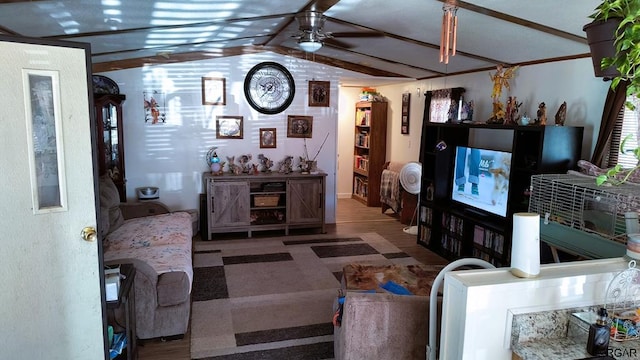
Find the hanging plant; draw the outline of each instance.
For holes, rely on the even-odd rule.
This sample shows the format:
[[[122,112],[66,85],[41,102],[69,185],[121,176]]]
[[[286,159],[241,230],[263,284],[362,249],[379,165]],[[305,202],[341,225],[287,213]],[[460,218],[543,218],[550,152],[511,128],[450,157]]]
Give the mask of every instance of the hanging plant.
[[[612,67],[617,70],[617,75],[612,79],[611,88],[615,90],[622,80],[628,83],[626,93],[628,97],[639,94],[640,90],[640,74],[635,73],[640,70],[640,0],[605,0],[598,6],[590,16],[596,22],[601,22],[615,20],[620,22],[615,29],[614,38],[614,54],[603,58],[600,65],[603,70]],[[626,102],[626,106],[630,109],[635,110],[635,105],[631,102]]]

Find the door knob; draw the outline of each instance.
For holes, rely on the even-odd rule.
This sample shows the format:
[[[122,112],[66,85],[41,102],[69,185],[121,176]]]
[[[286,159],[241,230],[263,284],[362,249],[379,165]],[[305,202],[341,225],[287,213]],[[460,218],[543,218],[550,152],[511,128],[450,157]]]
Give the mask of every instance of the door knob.
[[[81,234],[82,238],[86,241],[91,242],[95,241],[97,237],[97,233],[95,228],[93,227],[86,227],[82,229]]]

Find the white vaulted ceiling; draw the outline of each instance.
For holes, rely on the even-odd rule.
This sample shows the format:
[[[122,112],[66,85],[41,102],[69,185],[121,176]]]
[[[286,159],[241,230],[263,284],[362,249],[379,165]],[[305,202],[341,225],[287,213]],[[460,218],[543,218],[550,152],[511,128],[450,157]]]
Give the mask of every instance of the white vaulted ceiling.
[[[206,0],[69,0],[65,1],[12,1],[0,3],[0,33],[42,38],[87,42],[91,44],[94,72],[137,67],[149,64],[185,61],[266,51],[299,57],[371,75],[402,80],[423,79],[493,69],[497,64],[518,65],[588,57],[589,50],[582,27],[589,22],[588,16],[601,0],[534,0],[484,0],[450,1],[458,6],[458,52],[447,65],[439,62],[439,48],[443,1],[433,0],[407,0],[395,2],[384,0],[240,0],[233,1]],[[327,18],[324,30],[328,32],[349,32],[352,36],[335,38],[336,42],[328,42],[316,53],[303,53],[293,38],[299,28],[294,15],[309,9],[323,11]],[[376,37],[360,37],[353,33],[377,33]]]

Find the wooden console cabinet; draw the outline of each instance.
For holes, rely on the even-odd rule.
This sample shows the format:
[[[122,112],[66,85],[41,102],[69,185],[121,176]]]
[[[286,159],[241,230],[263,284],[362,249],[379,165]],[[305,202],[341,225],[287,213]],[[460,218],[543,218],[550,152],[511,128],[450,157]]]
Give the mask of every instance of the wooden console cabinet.
[[[272,173],[233,175],[229,174],[215,175],[206,172],[203,176],[203,185],[206,193],[207,231],[206,239],[211,240],[214,233],[247,232],[250,238],[253,231],[266,230],[284,230],[286,236],[291,228],[319,228],[325,233],[325,182],[326,174],[302,174],[295,172],[290,174]]]

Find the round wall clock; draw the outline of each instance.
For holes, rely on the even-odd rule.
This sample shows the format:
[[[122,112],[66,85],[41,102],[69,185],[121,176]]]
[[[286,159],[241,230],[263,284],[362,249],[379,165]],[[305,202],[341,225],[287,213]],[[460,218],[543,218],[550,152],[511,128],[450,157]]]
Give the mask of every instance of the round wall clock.
[[[292,103],[295,93],[295,86],[293,78],[290,72],[283,66],[274,62],[262,62],[253,67],[247,74],[244,83],[244,90],[246,98],[250,105],[256,110],[265,114],[276,114],[285,110]]]

